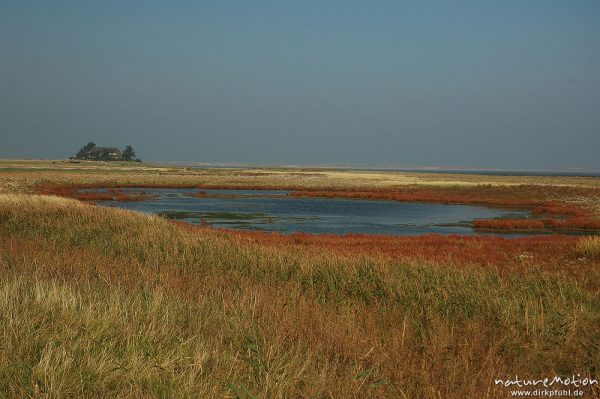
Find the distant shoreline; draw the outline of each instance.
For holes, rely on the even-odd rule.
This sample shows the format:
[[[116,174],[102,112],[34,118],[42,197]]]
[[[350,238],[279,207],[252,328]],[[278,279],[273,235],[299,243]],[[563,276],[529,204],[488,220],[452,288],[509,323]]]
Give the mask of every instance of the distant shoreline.
[[[195,169],[279,169],[287,170],[291,169],[308,170],[335,170],[349,172],[394,172],[436,174],[459,174],[493,176],[524,176],[541,177],[545,176],[554,177],[583,177],[600,178],[600,170],[578,169],[534,170],[523,169],[467,168],[421,167],[378,167],[343,165],[329,165],[261,164],[227,163],[223,162],[207,163],[184,161],[144,161],[143,164],[164,167],[175,167]],[[67,159],[38,159],[0,158],[0,162],[17,162],[21,161],[28,162],[71,162]],[[129,161],[94,161],[82,160],[73,163],[84,163],[104,162],[115,165],[122,162],[133,163]]]
[[[397,168],[365,169],[351,169],[353,168],[347,170],[366,171],[385,171],[398,172],[421,173],[463,174],[484,175],[511,176],[546,176],[569,177],[600,177],[600,172],[586,171],[547,171],[525,170],[491,170],[487,169],[483,170],[477,169],[445,169]]]
[[[417,173],[461,174],[478,175],[503,176],[544,176],[567,177],[600,177],[600,171],[560,170],[516,170],[494,169],[447,169],[425,168],[372,168],[324,166],[299,166],[275,165],[271,166],[257,165],[226,165],[219,164],[215,165],[184,165],[192,169],[237,168],[242,168],[305,169],[310,169],[341,170],[350,172],[354,171],[359,172],[394,172]]]

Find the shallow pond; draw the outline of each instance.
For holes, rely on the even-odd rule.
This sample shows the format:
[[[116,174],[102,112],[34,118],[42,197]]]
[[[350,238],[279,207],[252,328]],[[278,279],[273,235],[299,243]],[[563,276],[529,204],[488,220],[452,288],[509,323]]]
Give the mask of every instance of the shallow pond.
[[[197,224],[209,224],[213,226],[236,229],[272,231],[286,233],[300,232],[337,234],[358,233],[402,235],[416,235],[433,233],[444,234],[491,234],[478,232],[471,228],[472,221],[478,219],[503,218],[524,218],[530,216],[529,212],[489,208],[480,206],[401,202],[378,200],[366,200],[303,198],[289,196],[287,191],[247,190],[202,190],[200,197],[198,189],[124,189],[123,191],[133,193],[145,192],[148,198],[141,201],[100,201],[99,204],[161,215],[165,217]]]

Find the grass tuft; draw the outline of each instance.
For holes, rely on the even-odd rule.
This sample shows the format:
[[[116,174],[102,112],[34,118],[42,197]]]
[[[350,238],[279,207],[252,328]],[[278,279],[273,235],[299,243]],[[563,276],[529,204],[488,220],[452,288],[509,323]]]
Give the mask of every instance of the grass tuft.
[[[600,236],[591,236],[589,237],[585,237],[580,240],[577,245],[577,249],[579,253],[583,256],[593,259],[600,259]]]

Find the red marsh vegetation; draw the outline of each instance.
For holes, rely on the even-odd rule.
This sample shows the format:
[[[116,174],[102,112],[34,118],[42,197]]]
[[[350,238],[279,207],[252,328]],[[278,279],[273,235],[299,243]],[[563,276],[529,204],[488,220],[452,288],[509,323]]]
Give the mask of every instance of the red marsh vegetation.
[[[399,236],[364,234],[350,234],[346,235],[295,233],[290,235],[268,232],[232,230],[194,225],[183,222],[173,222],[183,230],[203,235],[221,234],[243,245],[258,245],[275,248],[292,248],[306,253],[339,255],[351,258],[363,256],[371,258],[384,258],[402,261],[423,261],[449,265],[483,265],[504,268],[527,268],[533,265],[542,266],[548,270],[560,270],[567,264],[575,264],[581,256],[577,249],[578,237],[562,235],[534,236],[518,238],[506,238],[495,236],[470,236],[456,235],[446,236],[435,234],[416,236]]]
[[[77,199],[81,201],[143,201],[152,197],[143,191],[137,192],[126,192],[121,189],[115,188],[100,189],[103,191],[82,191],[89,188],[72,185],[65,185],[61,186],[55,185],[41,185],[36,187],[36,192],[40,194],[58,196]]]

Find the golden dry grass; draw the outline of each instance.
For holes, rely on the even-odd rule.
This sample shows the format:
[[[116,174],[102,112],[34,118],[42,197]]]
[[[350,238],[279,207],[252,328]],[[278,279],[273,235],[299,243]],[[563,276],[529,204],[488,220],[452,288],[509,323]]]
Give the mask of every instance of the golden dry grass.
[[[46,161],[0,160],[0,188],[16,190],[27,190],[40,183],[85,184],[125,184],[129,183],[144,184],[203,184],[259,186],[304,187],[308,189],[330,188],[361,189],[384,188],[414,184],[432,186],[512,185],[543,185],[585,187],[600,187],[600,179],[587,177],[527,176],[504,176],[457,174],[357,171],[338,170],[322,168],[303,169],[285,168],[219,168],[197,169],[156,164],[119,163],[84,161],[74,164],[67,161]]]
[[[164,165],[47,161],[0,161],[0,397],[103,397],[370,398],[508,398],[508,389],[493,385],[494,378],[527,377],[580,374],[597,378],[600,367],[600,259],[592,255],[597,248],[597,237],[508,240],[428,237],[410,239],[361,237],[349,238],[245,234],[179,225],[157,217],[90,205],[66,198],[32,195],[40,185],[200,185],[359,190],[388,190],[409,185],[494,191],[490,187],[532,184],[540,187],[536,200],[561,201],[600,213],[600,199],[592,194],[600,184],[600,178],[518,177],[285,169],[190,169]],[[600,391],[587,389],[586,397],[600,397]]]
[[[577,248],[580,254],[586,257],[593,258],[591,259],[597,258],[596,259],[600,258],[600,236],[594,236],[592,237],[586,237],[581,239],[578,244]]]
[[[600,297],[600,264],[594,259],[580,260],[574,245],[557,259],[514,258],[498,266],[479,261],[464,263],[459,259],[415,260],[365,254],[353,257],[325,250],[308,252],[303,244],[263,245],[216,230],[181,227],[158,217],[90,205],[59,197],[11,194],[0,196],[0,325],[3,343],[0,352],[0,390],[6,397],[214,397],[263,398],[322,397],[491,398],[508,397],[507,389],[493,385],[494,378],[527,377],[580,374],[594,377],[600,367]],[[600,397],[598,389],[586,392],[587,397]],[[486,251],[485,242],[475,242],[479,251]]]

